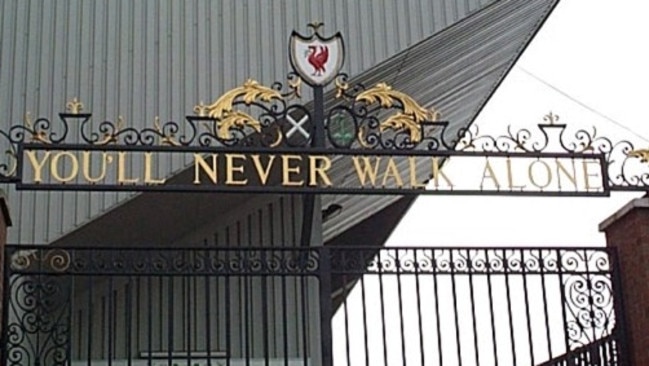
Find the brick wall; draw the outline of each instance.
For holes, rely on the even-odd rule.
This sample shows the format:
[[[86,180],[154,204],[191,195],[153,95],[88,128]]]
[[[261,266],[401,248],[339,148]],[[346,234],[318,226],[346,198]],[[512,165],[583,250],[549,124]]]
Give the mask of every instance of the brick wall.
[[[623,298],[622,297],[623,311],[626,321],[627,353],[631,365],[645,365],[649,359],[649,197],[644,197],[630,202],[600,225],[600,231],[606,232],[607,246],[617,248]]]

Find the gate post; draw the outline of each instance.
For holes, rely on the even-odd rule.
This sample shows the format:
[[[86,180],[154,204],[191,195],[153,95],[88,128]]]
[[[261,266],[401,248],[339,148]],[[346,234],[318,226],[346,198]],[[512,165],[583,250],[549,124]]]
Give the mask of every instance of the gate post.
[[[621,301],[623,314],[620,315],[626,334],[622,334],[621,342],[627,341],[623,346],[621,354],[628,355],[628,361],[630,365],[644,365],[649,358],[649,304],[649,196],[632,200],[599,225],[599,230],[606,233],[607,247],[616,249],[619,267],[614,269],[621,280],[621,288],[614,293],[622,298],[615,301]],[[625,324],[623,322],[624,318],[630,321]]]
[[[4,259],[7,234],[7,228],[11,226],[11,221],[7,202],[4,191],[0,190],[0,361],[4,362],[6,356],[3,351],[5,342],[4,338],[5,334],[3,327],[5,319],[3,305],[6,301],[3,286],[5,282],[4,276],[5,272],[4,266],[5,258]]]

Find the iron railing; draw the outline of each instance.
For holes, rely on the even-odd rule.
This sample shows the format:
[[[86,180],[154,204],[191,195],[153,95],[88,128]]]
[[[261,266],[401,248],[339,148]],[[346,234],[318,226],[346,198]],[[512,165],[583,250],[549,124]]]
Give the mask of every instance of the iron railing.
[[[328,247],[308,248],[69,248],[45,246],[6,246],[2,327],[2,364],[12,365],[190,365],[288,365],[624,365],[624,330],[620,307],[615,252],[602,248],[434,248]]]

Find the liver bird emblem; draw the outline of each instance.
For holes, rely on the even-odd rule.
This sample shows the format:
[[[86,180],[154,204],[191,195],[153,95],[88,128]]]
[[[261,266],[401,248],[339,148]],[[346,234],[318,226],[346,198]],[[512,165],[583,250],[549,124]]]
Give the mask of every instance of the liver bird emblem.
[[[323,27],[322,23],[317,22],[308,25],[312,30],[311,34],[306,36],[293,31],[289,41],[289,53],[291,65],[295,73],[306,83],[311,86],[324,86],[330,83],[336,76],[339,72],[343,64],[344,56],[344,46],[342,36],[339,32],[330,37],[324,37],[320,34],[319,30]]]
[[[329,56],[329,48],[326,46],[319,46],[312,45],[308,46],[307,57],[308,62],[313,66],[314,70],[311,76],[320,76],[326,71],[325,66],[328,60]]]

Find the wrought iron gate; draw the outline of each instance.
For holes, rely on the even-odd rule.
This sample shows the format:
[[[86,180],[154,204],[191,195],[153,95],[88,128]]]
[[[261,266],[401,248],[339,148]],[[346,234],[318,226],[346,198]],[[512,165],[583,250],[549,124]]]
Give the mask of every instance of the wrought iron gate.
[[[615,252],[601,248],[414,248],[346,247],[290,248],[69,248],[45,246],[8,246],[6,250],[4,313],[2,317],[2,359],[4,365],[323,365],[625,365],[623,328]]]

